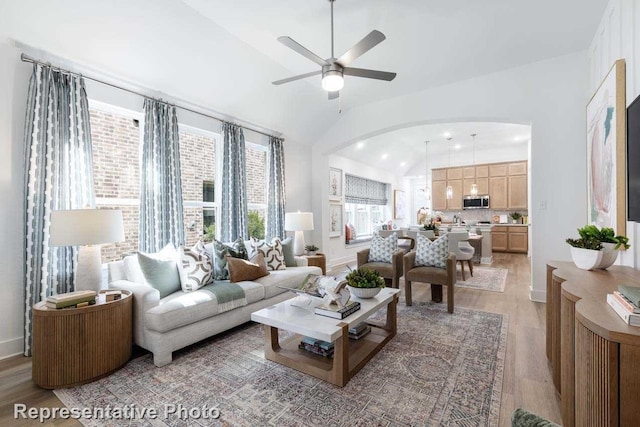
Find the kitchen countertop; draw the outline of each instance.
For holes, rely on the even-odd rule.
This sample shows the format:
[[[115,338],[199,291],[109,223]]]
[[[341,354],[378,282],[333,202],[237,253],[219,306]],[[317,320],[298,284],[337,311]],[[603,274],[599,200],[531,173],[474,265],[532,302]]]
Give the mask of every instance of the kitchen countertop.
[[[521,227],[527,227],[531,225],[530,223],[528,224],[514,224],[510,223],[504,224],[496,223],[491,225],[498,226],[504,226]]]

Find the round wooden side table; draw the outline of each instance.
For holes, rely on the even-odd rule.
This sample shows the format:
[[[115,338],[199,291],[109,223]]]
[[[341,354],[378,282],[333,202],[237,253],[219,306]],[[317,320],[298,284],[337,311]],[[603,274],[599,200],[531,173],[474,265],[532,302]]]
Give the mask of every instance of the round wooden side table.
[[[130,292],[122,290],[122,297],[118,300],[106,302],[104,295],[99,294],[95,305],[78,308],[60,309],[47,308],[44,301],[33,306],[32,379],[38,386],[49,389],[75,386],[96,380],[109,374],[123,366],[130,359],[132,347],[132,304],[133,298]]]
[[[318,253],[315,255],[307,255],[303,256],[308,260],[308,266],[316,266],[321,268],[322,270],[323,275],[326,275],[326,256],[322,253]]]

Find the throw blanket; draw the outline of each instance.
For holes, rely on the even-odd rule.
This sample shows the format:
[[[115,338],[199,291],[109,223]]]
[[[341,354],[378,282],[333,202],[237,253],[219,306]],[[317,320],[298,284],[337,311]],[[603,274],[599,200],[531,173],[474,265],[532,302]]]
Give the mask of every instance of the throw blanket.
[[[201,290],[206,290],[214,294],[218,302],[218,314],[240,307],[247,305],[246,295],[242,287],[234,283],[231,283],[227,281],[214,281],[212,284],[204,286]]]

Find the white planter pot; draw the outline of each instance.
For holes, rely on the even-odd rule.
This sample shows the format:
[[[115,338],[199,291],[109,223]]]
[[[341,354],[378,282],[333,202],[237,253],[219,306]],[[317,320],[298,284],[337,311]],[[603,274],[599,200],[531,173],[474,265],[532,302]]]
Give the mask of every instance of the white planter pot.
[[[599,266],[603,256],[603,251],[599,250],[594,250],[572,247],[570,247],[572,259],[574,263],[578,268],[586,270],[591,270]]]
[[[355,288],[348,285],[347,286],[347,287],[352,295],[355,297],[364,299],[371,298],[375,297],[380,291],[381,289],[380,287],[372,288]]]
[[[614,264],[617,259],[619,251],[614,249],[615,243],[602,243],[603,247],[602,251],[602,258],[600,262],[596,268],[601,269],[606,269]]]

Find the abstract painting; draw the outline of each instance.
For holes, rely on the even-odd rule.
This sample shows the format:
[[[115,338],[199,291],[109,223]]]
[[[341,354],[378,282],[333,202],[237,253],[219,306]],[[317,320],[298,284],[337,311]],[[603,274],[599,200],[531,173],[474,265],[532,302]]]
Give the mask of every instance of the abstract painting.
[[[330,168],[329,171],[330,172],[329,177],[329,196],[330,200],[341,200],[342,196],[342,170],[334,168]]]
[[[330,215],[330,220],[329,237],[340,237],[344,228],[343,223],[343,211],[342,204],[333,204],[333,203],[329,205],[330,207],[329,211]]]
[[[625,61],[618,59],[587,105],[587,167],[588,189],[588,223],[603,227],[611,227],[620,235],[625,235],[626,229],[626,116]]]

